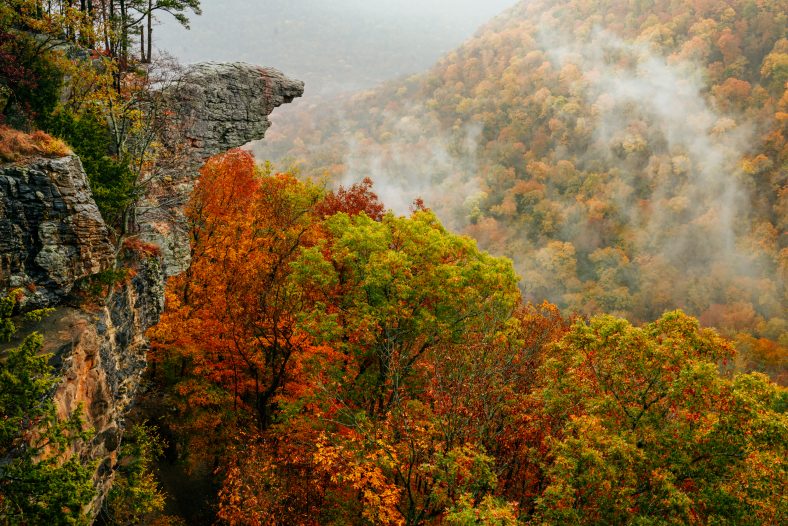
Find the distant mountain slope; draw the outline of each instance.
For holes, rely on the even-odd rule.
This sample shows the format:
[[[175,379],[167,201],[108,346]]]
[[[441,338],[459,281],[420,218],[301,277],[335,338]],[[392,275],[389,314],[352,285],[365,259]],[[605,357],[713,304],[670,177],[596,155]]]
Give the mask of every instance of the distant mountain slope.
[[[334,112],[305,110],[275,123],[266,145],[258,146],[258,156],[300,164],[302,172],[347,182],[370,174],[387,203],[401,210],[418,194],[450,224],[476,237],[487,250],[512,257],[523,279],[522,286],[530,300],[548,299],[579,313],[609,312],[640,321],[657,318],[665,309],[680,307],[736,338],[749,366],[785,374],[788,339],[786,312],[788,180],[788,2],[752,0],[624,0],[555,2],[535,0],[522,2],[484,27],[474,38],[439,62],[429,73],[382,86],[336,104]]]

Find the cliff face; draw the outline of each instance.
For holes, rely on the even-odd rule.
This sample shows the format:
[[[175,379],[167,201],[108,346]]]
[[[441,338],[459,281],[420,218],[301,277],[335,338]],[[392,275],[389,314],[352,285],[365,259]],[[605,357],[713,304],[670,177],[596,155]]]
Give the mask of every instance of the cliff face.
[[[93,439],[74,452],[85,459],[99,461],[95,479],[98,493],[92,510],[96,512],[109,487],[123,428],[123,417],[133,401],[146,363],[145,330],[156,323],[163,308],[164,277],[159,258],[126,253],[121,255],[129,277],[115,284],[106,298],[85,303],[71,294],[79,280],[112,268],[116,263],[116,254],[107,230],[94,201],[79,157],[71,155],[63,158],[36,157],[15,163],[0,164],[0,296],[17,287],[24,291],[23,310],[46,307],[55,309],[36,326],[26,328],[11,345],[18,344],[21,337],[34,330],[44,335],[44,351],[52,354],[62,379],[53,396],[60,417],[65,417],[80,406],[86,423],[96,432]]]
[[[94,201],[79,157],[71,155],[63,158],[36,158],[25,163],[0,166],[0,290],[24,287],[28,289],[27,302],[30,307],[37,308],[55,305],[68,294],[76,280],[109,268],[114,260],[114,250],[108,239],[108,232]]]
[[[80,160],[74,155],[56,159],[37,157],[14,163],[0,164],[0,291],[2,295],[15,288],[24,288],[26,297],[23,309],[51,307],[56,311],[31,329],[43,333],[46,351],[52,352],[63,378],[55,394],[55,404],[63,417],[81,405],[88,423],[95,431],[94,438],[74,453],[99,462],[95,480],[99,491],[92,510],[96,513],[111,483],[124,426],[124,417],[133,402],[146,364],[145,331],[157,322],[164,306],[165,275],[173,275],[189,267],[189,247],[182,209],[199,174],[198,169],[208,157],[262,137],[270,125],[267,117],[273,109],[303,94],[303,83],[288,79],[275,70],[242,64],[203,64],[190,67],[168,97],[178,133],[160,140],[170,148],[164,157],[166,169],[157,175],[136,211],[141,237],[160,245],[162,257],[116,250],[95,204]],[[70,294],[79,280],[117,266],[127,269],[128,277],[119,281],[99,304],[81,305]]]
[[[157,322],[163,308],[164,278],[159,259],[154,257],[133,262],[134,277],[118,286],[97,311],[60,306],[49,318],[48,326],[44,329],[45,350],[52,353],[60,364],[62,380],[54,396],[59,416],[65,417],[80,406],[87,424],[95,431],[94,438],[77,452],[85,458],[100,461],[95,478],[97,494],[92,507],[97,512],[111,484],[124,425],[124,417],[133,402],[146,366],[147,343],[144,336],[146,329]]]

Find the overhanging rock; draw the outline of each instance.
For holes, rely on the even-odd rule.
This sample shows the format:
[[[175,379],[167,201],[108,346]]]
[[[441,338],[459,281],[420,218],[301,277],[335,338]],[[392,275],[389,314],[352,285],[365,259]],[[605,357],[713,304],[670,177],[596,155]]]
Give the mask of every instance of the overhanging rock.
[[[305,90],[303,82],[290,79],[276,69],[260,67],[244,63],[202,63],[188,67],[179,80],[164,90],[173,122],[167,126],[168,133],[161,139],[168,151],[160,162],[160,166],[136,212],[136,220],[142,238],[159,246],[162,250],[165,274],[169,276],[183,272],[189,265],[189,241],[183,209],[198,176],[198,170],[209,157],[263,138],[270,125],[268,117],[274,109],[301,96]]]

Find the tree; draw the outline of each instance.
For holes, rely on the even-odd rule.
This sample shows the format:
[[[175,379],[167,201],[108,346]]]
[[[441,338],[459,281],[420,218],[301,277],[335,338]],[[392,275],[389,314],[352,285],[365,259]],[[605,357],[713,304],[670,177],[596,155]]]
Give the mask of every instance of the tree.
[[[112,485],[103,503],[101,514],[101,519],[104,523],[117,526],[151,524],[162,526],[173,524],[172,517],[162,515],[166,496],[161,490],[154,474],[154,465],[163,454],[165,444],[153,427],[144,422],[131,426],[124,435],[119,454],[118,468],[113,478]]]
[[[492,460],[481,451],[462,449],[463,436],[446,439],[445,420],[452,418],[440,409],[438,397],[432,398],[431,380],[449,369],[446,363],[465,363],[463,371],[480,374],[466,379],[470,382],[486,375],[475,366],[489,361],[482,357],[509,319],[519,295],[511,262],[482,253],[470,239],[448,233],[429,210],[417,210],[408,218],[386,213],[378,222],[364,213],[350,215],[340,212],[326,218],[321,225],[325,236],[313,247],[304,248],[293,266],[292,282],[311,300],[299,317],[302,327],[319,343],[334,349],[338,356],[320,376],[317,398],[321,413],[335,423],[326,430],[326,446],[315,455],[321,468],[332,475],[325,499],[346,502],[347,483],[366,496],[369,491],[364,484],[378,484],[379,501],[355,501],[368,519],[383,523],[416,525],[439,516],[468,491],[480,500],[496,486],[474,480],[475,466],[488,465]],[[454,394],[470,405],[463,391]],[[472,359],[478,351],[479,361]]]
[[[316,206],[315,213],[319,218],[333,215],[339,212],[343,212],[349,215],[355,215],[363,212],[369,217],[377,221],[382,219],[385,211],[384,206],[379,200],[377,195],[371,190],[373,182],[368,177],[348,188],[341,186],[334,192],[329,192]]]
[[[260,177],[251,156],[244,151],[234,150],[209,161],[202,171],[202,177],[186,210],[191,227],[192,264],[186,273],[171,279],[167,292],[168,311],[150,335],[157,355],[168,363],[180,363],[176,391],[182,396],[184,413],[192,418],[195,439],[211,440],[212,432],[225,430],[237,417],[264,431],[274,422],[279,397],[289,378],[296,354],[318,352],[295,323],[303,305],[304,297],[289,284],[287,277],[301,247],[311,243],[317,231],[309,213],[320,196],[320,190],[285,174]]]
[[[431,211],[418,211],[408,218],[386,214],[381,221],[375,221],[364,213],[353,216],[341,213],[328,217],[322,224],[327,238],[311,248],[306,248],[292,265],[293,279],[313,300],[300,316],[303,324],[316,340],[333,346],[346,357],[338,374],[350,380],[343,393],[354,407],[364,409],[370,417],[385,415],[406,393],[411,373],[425,355],[438,346],[461,342],[480,325],[501,322],[510,316],[517,297],[516,278],[510,262],[481,252],[471,239],[447,233]]]
[[[59,421],[51,395],[58,381],[48,361],[50,356],[41,354],[42,337],[34,332],[25,338],[19,346],[9,350],[3,361],[0,373],[0,521],[7,524],[90,524],[84,511],[94,496],[93,479],[94,465],[73,454],[72,446],[89,438],[78,408],[65,420]],[[0,301],[0,341],[9,341],[17,329],[10,318],[20,294],[18,290]],[[35,311],[27,315],[27,319],[39,319],[45,312]]]
[[[540,370],[540,382],[533,396],[539,412],[535,425],[547,430],[544,445],[548,451],[541,461],[544,479],[543,491],[536,501],[536,519],[546,524],[654,523],[747,524],[780,523],[787,511],[777,489],[788,481],[785,456],[788,443],[787,393],[760,374],[741,375],[731,379],[719,373],[719,364],[733,357],[732,346],[709,329],[700,329],[697,321],[676,310],[639,329],[611,316],[600,316],[587,323],[578,321],[560,343],[554,346]],[[753,484],[739,487],[734,481],[753,476]]]
[[[202,15],[200,0],[129,0],[130,8],[137,12],[137,18],[126,21],[125,26],[130,28],[137,28],[140,36],[140,48],[141,62],[150,63],[152,58],[153,24],[157,11],[172,15],[184,28],[189,29],[189,20],[185,12],[190,11],[197,15]],[[145,27],[141,24],[145,20]]]
[[[0,10],[0,120],[16,127],[28,130],[41,123],[54,108],[58,100],[64,73],[56,66],[52,50],[57,40],[50,34],[44,34],[36,38],[26,31],[34,21],[17,3],[11,5],[1,4]],[[42,32],[50,26],[40,27],[33,25]]]

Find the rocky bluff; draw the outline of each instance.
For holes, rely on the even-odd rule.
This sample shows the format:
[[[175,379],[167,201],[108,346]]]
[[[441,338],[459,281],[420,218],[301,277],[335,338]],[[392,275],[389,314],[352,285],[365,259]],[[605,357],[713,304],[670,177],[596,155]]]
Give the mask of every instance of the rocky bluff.
[[[143,238],[162,248],[165,274],[169,276],[183,272],[189,265],[189,241],[185,226],[183,208],[204,161],[214,155],[263,137],[270,125],[268,116],[277,107],[303,95],[304,82],[289,79],[275,69],[252,66],[242,63],[204,63],[191,66],[175,84],[167,88],[167,106],[173,109],[173,122],[168,128],[170,135],[162,138],[170,154],[162,160],[162,174],[152,182],[146,196],[137,208],[137,220]]]
[[[0,295],[19,287],[26,291],[25,309],[48,307],[56,309],[38,326],[29,329],[41,332],[45,339],[45,350],[54,354],[62,379],[54,396],[58,411],[64,416],[81,405],[89,425],[96,431],[93,439],[74,452],[87,460],[99,460],[95,479],[98,495],[93,508],[97,510],[111,483],[124,425],[124,416],[134,400],[146,362],[145,331],[157,322],[164,306],[165,277],[187,269],[189,249],[182,209],[199,174],[198,169],[208,157],[263,137],[270,124],[268,116],[275,108],[303,94],[303,82],[291,80],[276,70],[240,63],[224,64],[206,63],[188,67],[174,86],[167,87],[166,99],[178,133],[160,139],[167,147],[163,171],[156,174],[148,191],[135,210],[140,237],[161,247],[161,256],[133,252],[115,246],[95,204],[81,162],[75,154],[60,158],[35,157],[12,163],[0,164]],[[132,278],[117,286],[101,304],[87,309],[70,300],[70,293],[79,280],[119,266],[130,268]]]

